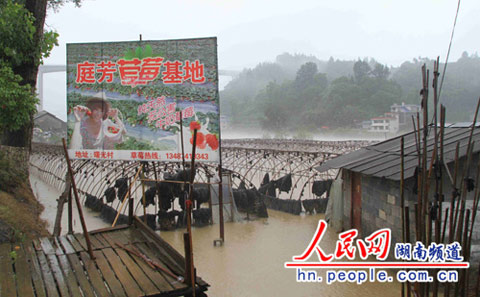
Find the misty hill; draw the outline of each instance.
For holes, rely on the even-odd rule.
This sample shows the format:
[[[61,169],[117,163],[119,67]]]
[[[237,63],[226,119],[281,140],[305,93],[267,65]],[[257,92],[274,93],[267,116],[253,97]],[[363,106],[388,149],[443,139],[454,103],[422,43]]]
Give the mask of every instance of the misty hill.
[[[232,128],[262,128],[268,131],[314,131],[323,126],[334,127],[352,127],[356,124],[387,112],[392,104],[402,102],[416,104],[420,104],[421,66],[426,63],[428,69],[433,69],[433,60],[422,58],[406,61],[398,67],[388,67],[372,59],[354,60],[336,60],[332,57],[327,61],[320,60],[315,57],[298,54],[293,55],[287,53],[277,56],[275,62],[261,63],[254,68],[243,70],[240,75],[231,81],[220,94],[222,105],[222,112],[229,120]],[[480,94],[480,59],[477,54],[471,55],[465,52],[457,61],[449,62],[440,99],[447,108],[447,122],[471,120],[475,104]],[[443,72],[444,65],[440,64],[440,72]]]

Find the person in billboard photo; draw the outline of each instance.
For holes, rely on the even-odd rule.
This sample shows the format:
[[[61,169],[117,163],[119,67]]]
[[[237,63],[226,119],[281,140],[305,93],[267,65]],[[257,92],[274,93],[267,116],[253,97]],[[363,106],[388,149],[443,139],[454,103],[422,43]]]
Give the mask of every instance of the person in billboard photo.
[[[72,136],[70,147],[73,149],[102,149],[109,150],[114,149],[115,144],[123,142],[123,136],[126,132],[125,127],[121,118],[121,112],[115,108],[111,108],[110,103],[101,98],[92,97],[86,100],[85,106],[79,105],[75,106],[73,110],[76,122]]]

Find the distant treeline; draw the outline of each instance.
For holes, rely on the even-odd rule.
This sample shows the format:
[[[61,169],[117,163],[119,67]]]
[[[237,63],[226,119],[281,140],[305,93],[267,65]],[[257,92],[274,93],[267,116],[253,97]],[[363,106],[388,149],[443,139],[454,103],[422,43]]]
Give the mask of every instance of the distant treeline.
[[[227,116],[233,128],[262,128],[268,131],[312,131],[325,126],[332,128],[345,127],[354,127],[356,123],[381,115],[389,111],[392,103],[420,104],[421,74],[421,65],[426,64],[429,69],[433,69],[433,60],[426,58],[420,58],[405,62],[398,67],[390,67],[383,65],[372,59],[349,61],[336,60],[331,58],[327,61],[322,61],[313,56],[285,54],[278,56],[274,63],[261,63],[254,68],[243,70],[240,75],[231,81],[220,94],[223,114]],[[480,95],[480,58],[477,54],[471,55],[465,52],[456,62],[449,62],[441,94],[441,101],[447,108],[447,122],[471,121],[477,100]],[[440,72],[445,68],[441,63]]]

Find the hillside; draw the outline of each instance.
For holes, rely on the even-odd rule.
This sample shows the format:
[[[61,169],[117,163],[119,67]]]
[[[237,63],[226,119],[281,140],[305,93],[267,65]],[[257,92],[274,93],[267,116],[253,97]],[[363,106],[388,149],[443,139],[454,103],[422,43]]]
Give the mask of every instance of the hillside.
[[[12,155],[14,154],[13,150],[3,146],[0,152],[0,243],[5,242],[22,242],[36,237],[48,235],[46,228],[46,223],[40,219],[40,215],[43,210],[43,206],[36,199],[30,187],[26,170],[18,167],[18,163]]]
[[[378,62],[374,59],[338,60],[331,58],[327,61],[320,60],[313,56],[284,54],[277,57],[274,63],[261,63],[254,68],[243,70],[240,75],[231,81],[220,94],[223,115],[227,117],[230,129],[256,128],[274,132],[281,130],[294,132],[303,131],[316,131],[322,127],[337,128],[351,128],[361,122],[389,111],[391,105],[403,103],[420,104],[421,66],[426,63],[428,69],[433,69],[433,59],[421,58],[406,61],[397,67],[389,67]],[[448,64],[440,99],[441,103],[447,107],[447,122],[470,121],[473,113],[470,107],[475,105],[480,93],[480,57],[476,54],[469,55],[465,51],[461,58]],[[444,71],[444,64],[440,63],[440,72]]]

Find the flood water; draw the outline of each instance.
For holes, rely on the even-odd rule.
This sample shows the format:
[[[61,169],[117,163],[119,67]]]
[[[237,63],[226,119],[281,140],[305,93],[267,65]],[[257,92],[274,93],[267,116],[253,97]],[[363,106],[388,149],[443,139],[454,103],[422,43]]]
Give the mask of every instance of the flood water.
[[[211,285],[207,292],[209,296],[218,297],[295,296],[330,296],[334,297],[347,296],[364,296],[368,297],[399,296],[400,292],[400,286],[397,282],[391,283],[367,282],[360,285],[349,283],[336,283],[329,285],[323,283],[296,283],[295,278],[296,273],[295,269],[284,269],[284,262],[292,260],[292,256],[302,254],[309,243],[316,229],[319,220],[324,215],[307,215],[297,216],[276,211],[269,210],[269,218],[225,224],[225,241],[224,246],[214,248],[213,241],[219,237],[219,226],[215,225],[199,228],[193,228],[194,261],[198,275]],[[56,200],[60,194],[58,190],[45,184],[32,173],[31,180],[32,188],[37,197],[46,208],[41,217],[50,223],[50,231],[52,231],[56,213]],[[167,232],[163,231],[159,234],[183,255],[183,230]],[[109,226],[94,213],[83,207],[88,229],[92,230]],[[333,253],[338,234],[328,229],[320,244],[323,250],[328,253]],[[75,232],[81,232],[81,227],[75,207],[74,228]],[[67,212],[65,208],[62,224],[62,233],[67,232]],[[317,268],[318,275],[325,278],[325,271]]]

